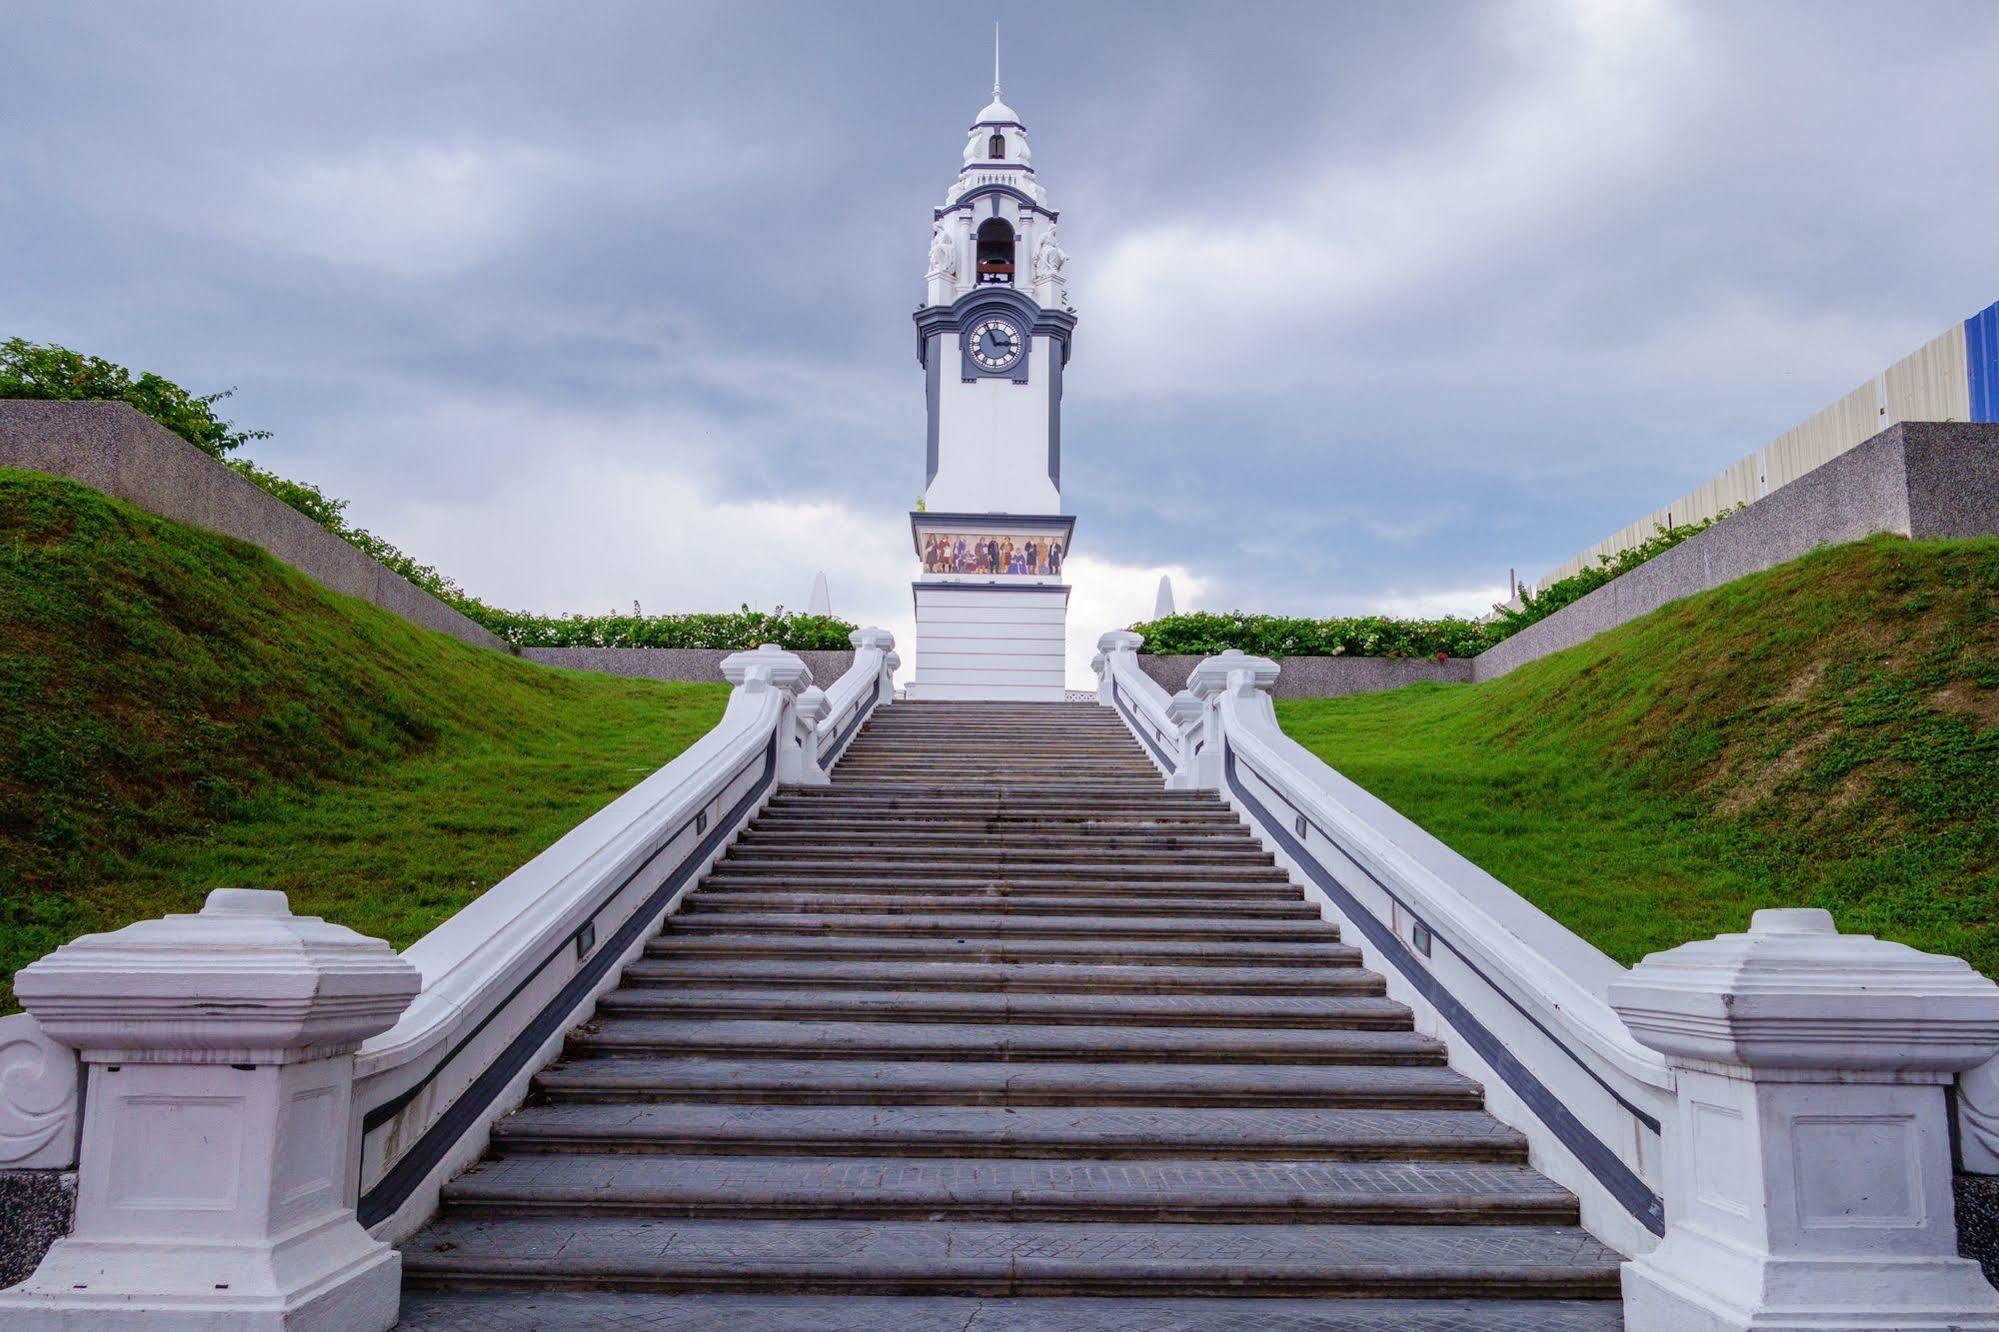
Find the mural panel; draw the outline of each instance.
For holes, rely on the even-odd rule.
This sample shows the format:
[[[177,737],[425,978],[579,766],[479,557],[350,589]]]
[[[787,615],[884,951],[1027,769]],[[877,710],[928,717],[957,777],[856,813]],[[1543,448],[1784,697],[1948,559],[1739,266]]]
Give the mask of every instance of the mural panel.
[[[1044,533],[970,532],[926,531],[919,540],[925,571],[929,573],[1041,577],[1060,576],[1067,551],[1061,536]]]

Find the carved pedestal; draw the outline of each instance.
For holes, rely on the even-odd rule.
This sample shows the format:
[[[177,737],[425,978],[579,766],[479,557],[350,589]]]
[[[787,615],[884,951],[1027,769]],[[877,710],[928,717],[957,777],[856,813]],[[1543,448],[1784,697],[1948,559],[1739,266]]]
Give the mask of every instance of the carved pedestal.
[[[389,1027],[418,990],[418,974],[381,942],[311,917],[292,916],[283,893],[228,889],[214,891],[200,914],[172,916],[77,940],[18,973],[16,993],[52,1037],[78,1050],[89,1069],[75,1232],[54,1246],[29,1281],[0,1295],[0,1324],[13,1328],[387,1329],[396,1321],[400,1266],[395,1250],[371,1238],[354,1219],[355,1169],[349,1132],[353,1053],[363,1039]]]
[[[1961,962],[1863,936],[1841,936],[1823,910],[1757,911],[1750,930],[1652,955],[1611,989],[1610,1000],[1639,1040],[1664,1054],[1677,1073],[1677,1110],[1668,1153],[1667,1234],[1659,1248],[1625,1265],[1626,1326],[1633,1332],[1720,1332],[1724,1329],[1999,1329],[1999,1299],[1973,1262],[1957,1257],[1944,1084],[1999,1046],[1999,989]]]

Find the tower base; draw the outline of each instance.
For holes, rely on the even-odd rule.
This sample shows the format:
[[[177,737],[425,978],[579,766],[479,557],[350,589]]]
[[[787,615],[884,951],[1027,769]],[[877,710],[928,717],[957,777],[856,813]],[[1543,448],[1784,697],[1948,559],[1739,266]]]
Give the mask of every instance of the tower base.
[[[1065,696],[1065,631],[1069,586],[1055,583],[981,583],[921,581],[914,584],[916,624],[915,670],[905,696],[914,700],[963,700],[1061,702]]]

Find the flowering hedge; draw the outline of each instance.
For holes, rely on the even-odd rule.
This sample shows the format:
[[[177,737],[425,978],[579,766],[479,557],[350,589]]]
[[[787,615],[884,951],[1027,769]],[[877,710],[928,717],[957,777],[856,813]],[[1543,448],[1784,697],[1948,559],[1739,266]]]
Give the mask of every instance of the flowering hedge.
[[[747,650],[769,642],[790,650],[848,650],[854,624],[836,617],[753,610],[745,605],[735,612],[646,615],[625,614],[541,616],[520,612],[494,611],[472,616],[508,642],[521,647],[636,647]]]
[[[1146,639],[1142,651],[1147,653],[1208,655],[1232,648],[1263,656],[1465,657],[1477,655],[1494,641],[1487,624],[1452,617],[1430,620],[1408,620],[1371,616],[1318,619],[1237,613],[1186,613],[1129,626]]]

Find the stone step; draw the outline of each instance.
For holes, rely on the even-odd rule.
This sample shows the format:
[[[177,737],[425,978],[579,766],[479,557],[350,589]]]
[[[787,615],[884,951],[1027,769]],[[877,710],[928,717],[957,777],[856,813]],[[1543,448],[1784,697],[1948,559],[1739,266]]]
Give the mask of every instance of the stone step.
[[[751,1154],[961,1156],[1115,1159],[1191,1156],[1209,1159],[1415,1160],[1525,1163],[1526,1138],[1483,1111],[968,1105],[721,1105],[699,1102],[601,1104],[577,1102],[527,1106],[495,1125],[494,1144],[502,1154],[566,1151]]]
[[[768,812],[834,819],[841,817],[900,818],[922,821],[995,821],[1005,824],[1049,822],[1113,823],[1179,821],[1209,825],[1242,826],[1230,809],[1215,803],[1169,800],[1170,792],[1139,792],[1093,799],[1068,799],[1052,794],[1036,799],[1000,800],[978,792],[906,792],[826,785],[809,789],[823,794],[794,796],[788,788],[771,800]]]
[[[984,866],[940,862],[920,865],[900,863],[861,870],[836,863],[818,864],[798,860],[738,862],[727,858],[710,871],[703,884],[788,883],[809,882],[864,890],[888,882],[927,884],[957,888],[1005,883],[1018,887],[1038,883],[1061,889],[1081,883],[1127,886],[1158,885],[1204,886],[1227,884],[1256,884],[1295,888],[1287,872],[1279,867],[1249,865],[1234,867],[1198,866],[1137,866],[1130,868],[1084,862],[1013,866]]]
[[[1070,1025],[865,1021],[628,1019],[604,1014],[570,1035],[568,1049],[576,1056],[641,1054],[739,1059],[927,1061],[1081,1061],[1096,1064],[1161,1062],[1221,1064],[1363,1064],[1397,1066],[1442,1066],[1446,1051],[1435,1038],[1412,1031],[1310,1029],[1198,1028],[1128,1025],[1111,1028]]]
[[[1410,1161],[1132,1159],[1114,1162],[1032,1158],[571,1154],[543,1153],[506,1157],[478,1164],[445,1186],[443,1204],[447,1216],[626,1215],[662,1218],[1038,1221],[1312,1224],[1345,1223],[1454,1225],[1579,1223],[1575,1197],[1524,1164]]]
[[[1615,1300],[1500,1300],[1232,1298],[1101,1298],[706,1294],[534,1291],[481,1292],[412,1290],[404,1294],[397,1332],[543,1332],[547,1329],[624,1329],[628,1332],[1120,1332],[1465,1332],[1623,1332],[1622,1308]]]
[[[793,987],[810,990],[887,989],[949,993],[1163,995],[1189,994],[1294,995],[1359,994],[1385,994],[1383,977],[1360,966],[1357,956],[1343,965],[1288,968],[1277,965],[1236,968],[1216,965],[1177,966],[1166,963],[1123,965],[1097,960],[1091,964],[797,958],[693,957],[647,955],[630,964],[623,975],[626,987]]]
[[[911,820],[892,828],[863,820],[835,825],[826,820],[784,821],[761,815],[732,844],[737,847],[837,847],[854,850],[877,848],[914,851],[937,846],[960,846],[973,839],[1005,854],[1022,848],[1114,854],[1128,852],[1217,854],[1245,850],[1264,852],[1262,845],[1239,827],[1196,829],[1162,824],[1124,829],[1109,828],[1099,831],[1057,831],[1046,828],[1014,828],[986,823],[935,824]]]
[[[776,894],[831,901],[895,898],[906,902],[933,900],[950,905],[989,901],[1010,906],[1032,899],[1067,905],[1079,900],[1104,902],[1107,910],[1135,909],[1135,901],[1181,904],[1203,903],[1213,912],[1232,913],[1254,904],[1284,904],[1295,907],[1306,899],[1296,885],[1271,883],[1172,883],[1135,886],[1086,882],[1045,883],[1034,887],[999,881],[971,882],[941,888],[933,881],[869,881],[863,887],[809,880],[788,882],[776,877],[771,882],[709,881],[688,899],[690,910],[708,900],[730,900]]]
[[[1335,938],[1332,927],[1317,919],[1301,921],[1233,918],[1229,916],[1164,917],[1007,914],[982,903],[977,910],[906,915],[813,913],[681,913],[668,919],[669,935],[770,933],[782,935],[824,934],[873,937],[952,936],[970,943],[1013,938],[1114,940],[1133,939],[1211,940],[1223,944],[1241,941],[1311,941]]]
[[[936,1022],[941,1023],[1026,1023],[1102,1026],[1148,1025],[1157,1026],[1410,1030],[1412,1019],[1406,1006],[1382,997],[1348,996],[1061,994],[1013,994],[846,989],[832,994],[780,988],[713,989],[685,992],[642,986],[614,990],[597,1001],[601,1017],[743,1018],[760,1020]]]
[[[1211,918],[1223,910],[1229,919],[1320,919],[1318,908],[1304,902],[1296,889],[1277,888],[1265,896],[1236,895],[1221,903],[1203,889],[1191,889],[1177,897],[1132,893],[1117,895],[1037,894],[999,890],[960,894],[876,893],[842,889],[776,892],[739,887],[711,886],[692,896],[680,917],[707,915],[834,913],[847,914],[932,914],[999,911],[1044,915],[1104,916],[1123,911],[1146,917],[1179,916]]]
[[[1215,1226],[1181,1223],[795,1221],[783,1223],[571,1216],[567,1217],[445,1217],[402,1249],[404,1285],[419,1288],[444,1282],[541,1289],[721,1290],[1002,1295],[1338,1295],[1344,1297],[1613,1297],[1618,1291],[1620,1257],[1571,1226],[1308,1225]]]
[[[1088,810],[1097,806],[1087,791],[1048,795],[1032,785],[1010,786],[970,792],[943,783],[910,783],[898,789],[869,792],[844,791],[834,786],[784,786],[780,798],[800,807],[856,801],[899,802],[921,805],[927,802],[973,806],[1032,808],[1039,802]],[[1227,808],[1213,792],[1177,790],[1159,786],[1134,794],[1121,788],[1108,794],[1105,804],[1161,809],[1186,808],[1223,810]]]
[[[731,869],[725,873],[714,873],[702,884],[701,892],[797,892],[879,894],[933,894],[955,901],[1043,894],[1099,896],[1120,898],[1199,896],[1211,900],[1217,912],[1226,914],[1239,900],[1303,900],[1302,890],[1282,878],[1215,882],[1196,878],[1159,880],[1136,876],[1121,880],[1062,879],[1024,874],[1013,874],[940,878],[815,875]]]
[[[1289,872],[1275,865],[1272,856],[1256,851],[1222,857],[1186,858],[1140,854],[1109,856],[1069,853],[1001,855],[969,843],[955,850],[929,849],[910,855],[876,854],[870,851],[803,853],[795,849],[733,849],[716,871],[794,872],[891,875],[905,878],[916,875],[964,876],[968,873],[1012,871],[1069,878],[1108,880],[1135,878],[1290,882]]]
[[[725,864],[773,869],[805,863],[816,868],[909,868],[950,872],[971,866],[982,868],[1060,868],[1065,872],[1089,870],[1095,878],[1137,870],[1188,873],[1209,870],[1276,870],[1275,858],[1254,842],[1239,842],[1198,850],[1130,850],[1110,853],[1087,846],[998,846],[975,838],[918,846],[848,846],[837,842],[815,846],[800,841],[773,847],[746,833],[731,849]]]
[[[866,1106],[1299,1107],[1313,1109],[1479,1109],[1483,1099],[1478,1084],[1449,1068],[1433,1065],[1117,1063],[1010,1061],[625,1056],[563,1059],[534,1078],[535,1093],[550,1101],[682,1102]]]
[[[683,958],[725,956],[865,960],[911,960],[973,963],[1048,962],[1151,964],[1237,968],[1263,965],[1286,967],[1349,967],[1358,965],[1361,953],[1350,945],[1316,942],[1234,942],[1223,946],[1213,941],[1169,939],[1129,939],[1114,942],[1100,939],[894,937],[859,937],[818,934],[709,934],[670,932],[647,943],[648,955]]]
[[[750,824],[753,831],[816,839],[855,836],[874,839],[895,838],[907,833],[938,840],[960,840],[965,836],[994,838],[1001,845],[1042,836],[1065,838],[1093,844],[1103,840],[1169,841],[1197,845],[1215,839],[1239,841],[1250,837],[1245,827],[1223,811],[1192,810],[1180,813],[1115,815],[1094,811],[1065,818],[1009,815],[992,811],[965,814],[907,811],[800,812],[773,804]]]

